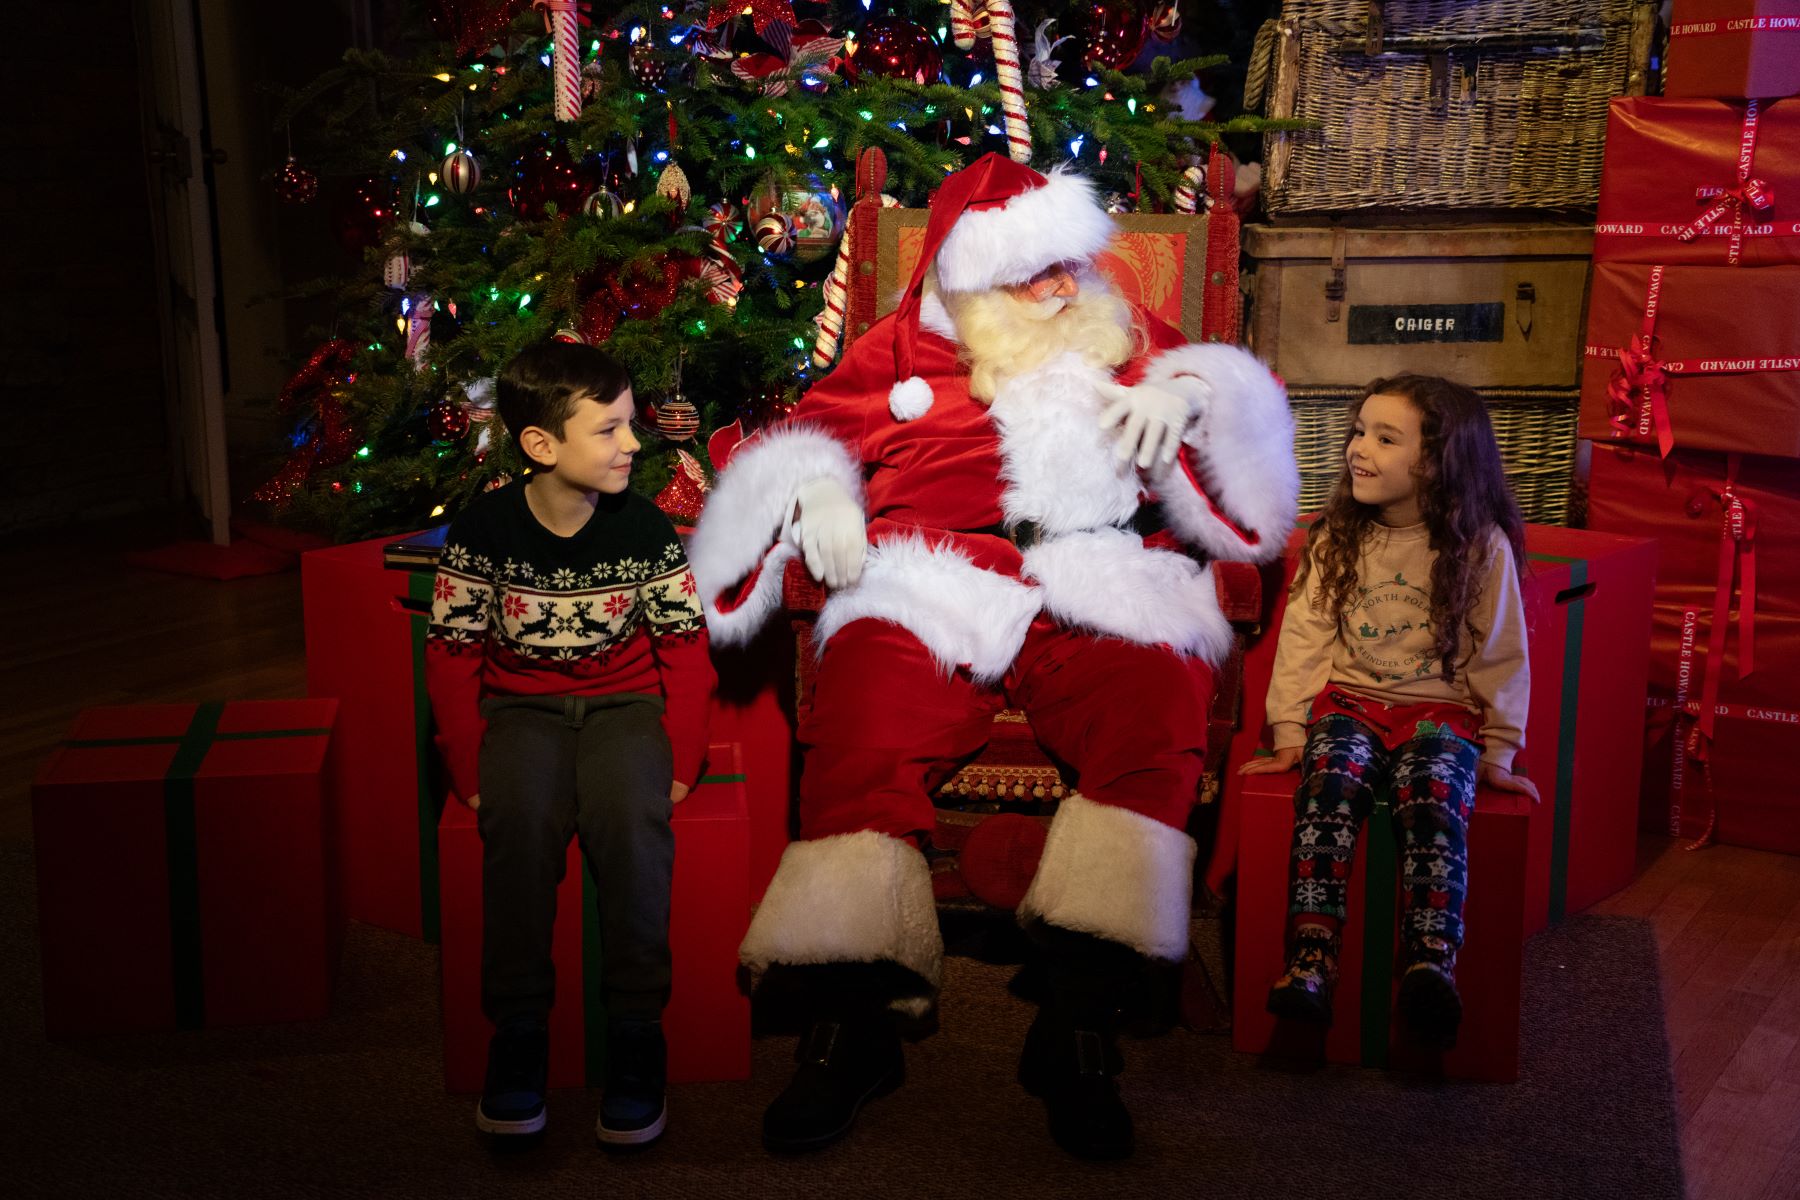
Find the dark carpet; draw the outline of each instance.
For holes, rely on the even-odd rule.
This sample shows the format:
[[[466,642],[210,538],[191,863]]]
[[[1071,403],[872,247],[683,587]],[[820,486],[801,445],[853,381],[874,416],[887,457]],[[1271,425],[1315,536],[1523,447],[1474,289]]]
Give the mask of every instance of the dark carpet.
[[[598,1096],[577,1091],[552,1095],[550,1131],[529,1153],[494,1153],[472,1127],[473,1098],[445,1096],[439,1080],[435,949],[396,935],[352,927],[332,1019],[322,1024],[47,1043],[41,1031],[32,862],[16,849],[0,856],[0,964],[7,978],[0,1024],[8,1069],[0,1103],[6,1193],[17,1196],[421,1196],[952,1196],[1457,1197],[1681,1197],[1683,1187],[1653,937],[1641,921],[1583,916],[1536,937],[1527,952],[1522,1080],[1514,1086],[1448,1084],[1343,1066],[1295,1072],[1231,1052],[1227,1037],[1183,1032],[1127,1045],[1126,1093],[1139,1123],[1139,1154],[1122,1165],[1071,1161],[1048,1142],[1041,1108],[1012,1081],[1017,1049],[1031,1010],[1005,988],[1011,969],[956,957],[947,962],[940,1034],[908,1049],[908,1085],[869,1109],[848,1142],[803,1160],[771,1159],[756,1141],[762,1105],[786,1081],[789,1041],[758,1042],[752,1081],[674,1088],[669,1134],[651,1150],[619,1157],[597,1150],[591,1134]]]

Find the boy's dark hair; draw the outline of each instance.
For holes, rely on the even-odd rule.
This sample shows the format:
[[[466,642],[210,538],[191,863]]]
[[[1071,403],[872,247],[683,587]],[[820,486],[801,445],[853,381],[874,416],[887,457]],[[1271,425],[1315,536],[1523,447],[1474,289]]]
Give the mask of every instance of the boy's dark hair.
[[[503,368],[497,382],[497,410],[524,461],[538,471],[546,469],[527,454],[519,440],[522,430],[535,425],[561,440],[567,420],[575,413],[579,398],[590,395],[603,404],[609,404],[632,385],[624,365],[600,349],[579,343],[552,339],[535,344],[518,353]]]
[[[1524,562],[1522,516],[1504,474],[1504,464],[1486,407],[1478,393],[1453,381],[1433,376],[1405,375],[1373,381],[1349,407],[1349,422],[1342,447],[1345,451],[1364,403],[1377,393],[1404,397],[1420,414],[1423,443],[1417,470],[1421,516],[1436,554],[1430,584],[1430,615],[1442,677],[1453,680],[1463,644],[1462,631],[1477,598],[1491,530],[1499,529],[1512,550],[1516,567]],[[1378,509],[1354,500],[1347,463],[1342,463],[1337,484],[1308,533],[1308,553],[1302,558],[1292,594],[1298,596],[1312,565],[1320,571],[1319,597],[1323,611],[1341,621],[1349,614],[1357,585],[1357,570],[1363,541],[1376,521]]]

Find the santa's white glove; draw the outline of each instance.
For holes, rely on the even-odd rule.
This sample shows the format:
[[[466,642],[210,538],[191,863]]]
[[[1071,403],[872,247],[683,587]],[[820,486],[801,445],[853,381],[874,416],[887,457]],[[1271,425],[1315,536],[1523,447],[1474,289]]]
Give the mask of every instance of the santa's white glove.
[[[1109,404],[1100,416],[1101,429],[1109,431],[1116,429],[1115,455],[1122,462],[1135,459],[1136,468],[1145,469],[1174,461],[1189,421],[1196,415],[1195,404],[1187,398],[1150,384],[1127,386],[1108,381],[1099,385],[1100,394]]]
[[[801,550],[808,570],[813,578],[834,589],[854,584],[860,578],[867,546],[866,523],[860,506],[839,482],[826,476],[801,485],[782,531],[782,537]]]

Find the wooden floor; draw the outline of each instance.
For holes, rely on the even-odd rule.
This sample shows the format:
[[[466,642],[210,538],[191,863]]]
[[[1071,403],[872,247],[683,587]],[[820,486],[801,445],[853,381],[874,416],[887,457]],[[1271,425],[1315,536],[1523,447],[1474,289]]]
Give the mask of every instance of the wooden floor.
[[[16,583],[0,595],[0,619],[14,635],[0,667],[0,690],[14,709],[0,731],[0,844],[30,844],[29,779],[80,708],[96,704],[303,695],[304,654],[298,572],[221,584],[126,569],[121,554],[169,538],[169,528],[140,522],[127,526],[11,542],[2,548]],[[1600,906],[1600,911],[1647,917],[1658,932],[1690,1195],[1705,1200],[1791,1200],[1800,1193],[1800,895],[1800,858],[1724,847],[1689,853],[1665,839],[1645,838],[1638,882]]]

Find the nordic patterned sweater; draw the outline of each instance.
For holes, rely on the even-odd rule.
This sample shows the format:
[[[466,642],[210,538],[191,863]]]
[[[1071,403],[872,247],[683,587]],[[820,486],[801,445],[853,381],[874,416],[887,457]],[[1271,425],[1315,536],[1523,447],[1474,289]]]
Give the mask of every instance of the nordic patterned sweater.
[[[522,479],[479,497],[450,525],[439,562],[426,648],[426,683],[450,780],[460,797],[479,793],[478,751],[485,725],[478,703],[487,696],[569,696],[639,693],[664,699],[663,725],[673,748],[675,780],[695,784],[704,752],[707,709],[714,683],[702,608],[681,542],[665,514],[633,492],[602,496],[584,528],[568,538],[552,533],[531,514]]]

